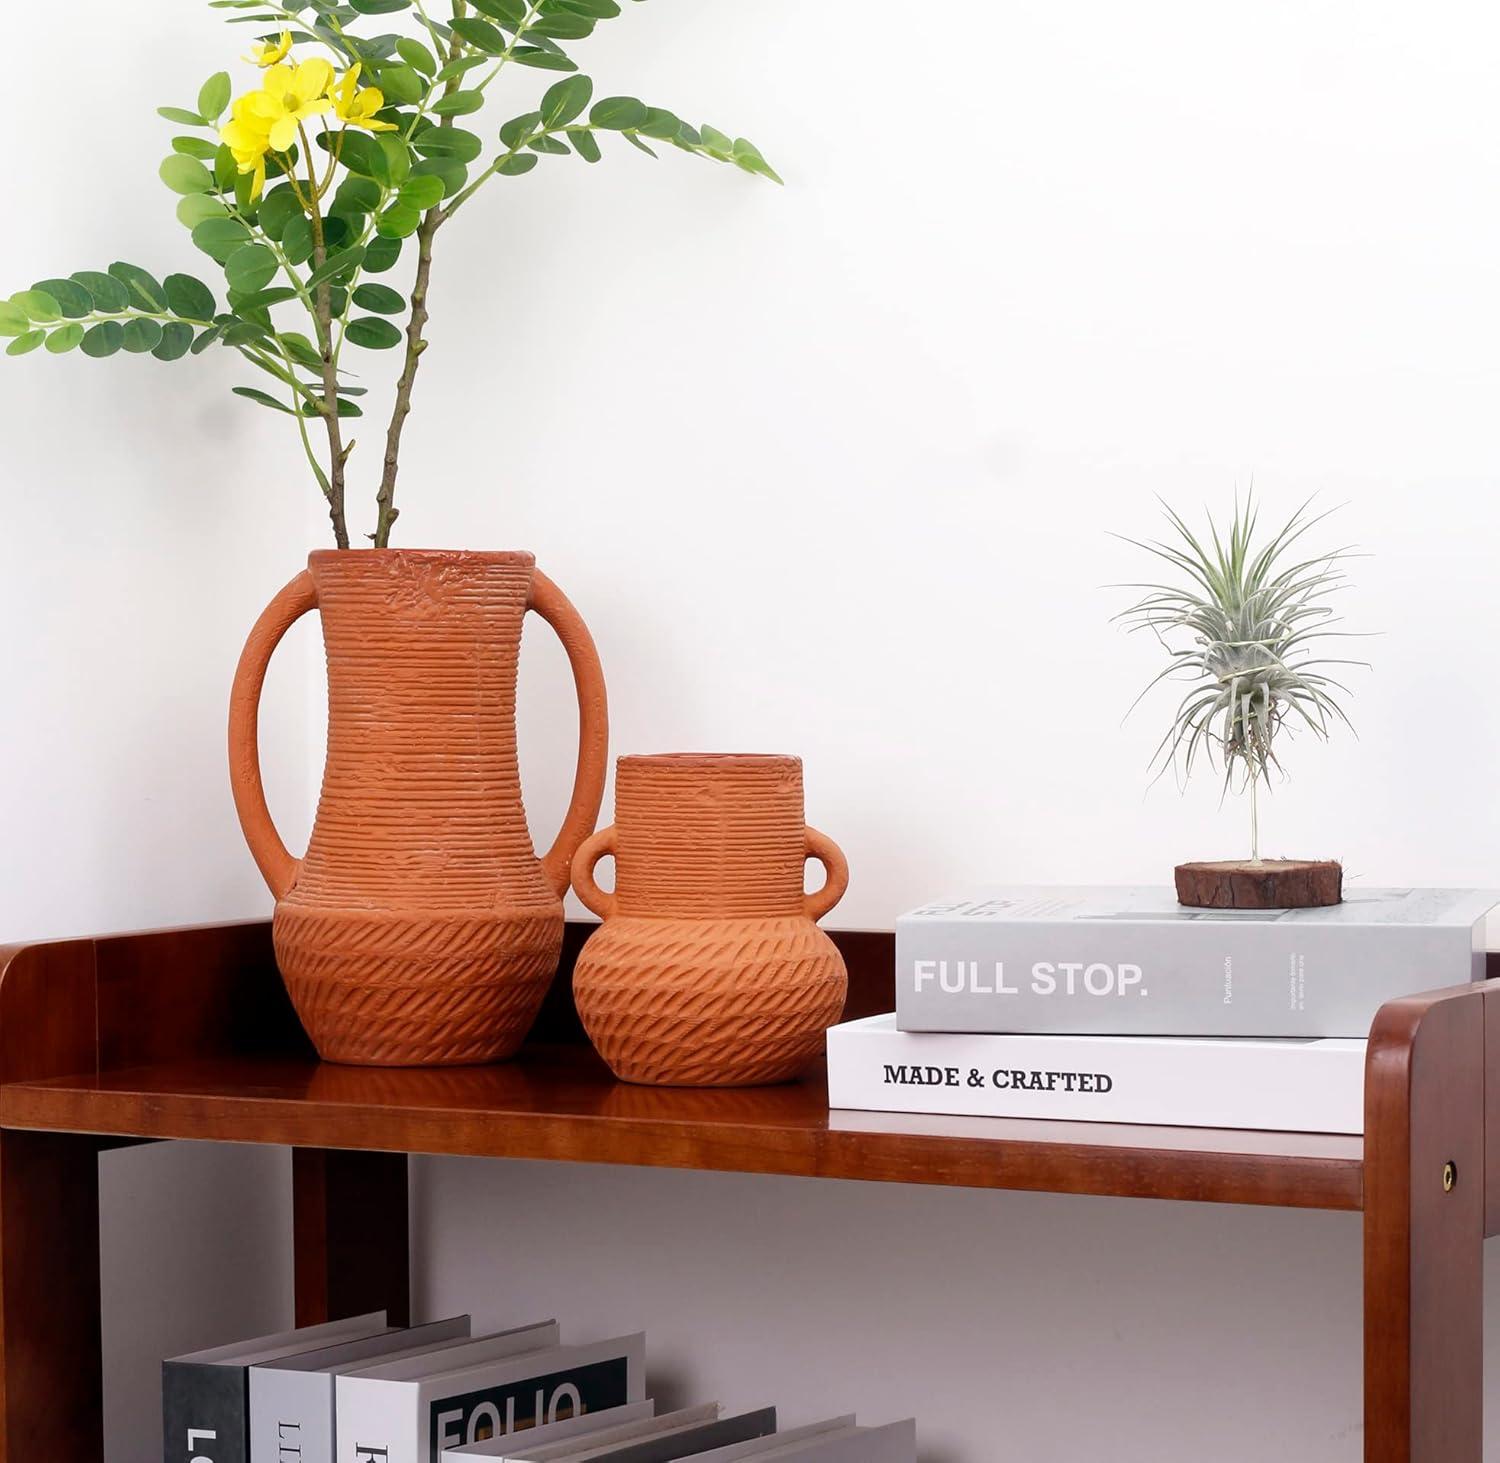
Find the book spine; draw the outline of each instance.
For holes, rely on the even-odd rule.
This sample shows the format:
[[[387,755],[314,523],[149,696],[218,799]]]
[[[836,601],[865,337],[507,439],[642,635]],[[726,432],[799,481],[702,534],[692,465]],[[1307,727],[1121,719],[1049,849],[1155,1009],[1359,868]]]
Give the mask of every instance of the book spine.
[[[923,918],[897,921],[897,1024],[905,1031],[987,1032],[1061,1034],[1364,1038],[1379,1007],[1390,999],[1483,977],[1483,960],[1473,931],[1421,926],[1357,926],[1295,921],[1212,921],[1088,920],[1042,923]]]
[[[333,1376],[323,1373],[251,1367],[249,1379],[250,1399],[250,1463],[333,1463]]]
[[[1037,1118],[1173,1126],[1348,1133],[1363,1132],[1364,1042],[1255,1042],[906,1033],[854,1023],[828,1032],[829,1103],[834,1108],[1012,1118]]]
[[[338,1463],[419,1463],[418,1389],[414,1384],[383,1381],[374,1378],[336,1378],[335,1446]]]
[[[247,1368],[168,1361],[163,1364],[163,1463],[249,1463]]]

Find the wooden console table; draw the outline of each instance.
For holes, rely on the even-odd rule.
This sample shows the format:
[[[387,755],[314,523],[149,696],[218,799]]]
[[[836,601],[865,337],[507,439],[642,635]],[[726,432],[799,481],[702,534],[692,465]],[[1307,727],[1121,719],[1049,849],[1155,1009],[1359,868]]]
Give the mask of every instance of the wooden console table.
[[[409,1307],[406,1155],[414,1152],[572,1161],[1364,1211],[1365,1299],[1365,1458],[1368,1463],[1482,1463],[1482,1239],[1500,1230],[1500,980],[1388,1003],[1375,1020],[1368,1060],[1365,1138],[828,1112],[821,1073],[793,1086],[743,1091],[666,1091],[615,1084],[584,1041],[572,1011],[566,972],[589,927],[571,927],[563,971],[528,1049],[510,1065],[410,1072],[321,1066],[310,1051],[277,978],[265,922],[0,948],[0,1463],[99,1463],[103,1455],[100,1340],[98,1152],[127,1142],[186,1139],[289,1145],[293,1150],[296,1315],[300,1325],[383,1306],[404,1321]],[[850,1018],[892,1008],[891,936],[836,934],[851,968]]]

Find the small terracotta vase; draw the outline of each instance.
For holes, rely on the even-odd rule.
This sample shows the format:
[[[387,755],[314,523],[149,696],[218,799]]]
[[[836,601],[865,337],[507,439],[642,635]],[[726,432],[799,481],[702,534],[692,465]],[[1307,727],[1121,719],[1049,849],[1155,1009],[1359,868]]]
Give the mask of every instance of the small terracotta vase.
[[[620,758],[616,772],[616,823],[585,842],[573,861],[573,883],[580,900],[605,921],[582,950],[574,974],[574,999],[590,1037],[615,1074],[626,1081],[659,1085],[734,1087],[782,1082],[796,1077],[822,1050],[824,1030],[841,1015],[848,978],[841,955],[815,922],[838,902],[848,885],[847,861],[832,840],[805,825],[801,760],[791,756],[667,755]],[[823,861],[829,875],[823,889],[810,897],[802,892],[807,858]],[[616,891],[604,894],[593,878],[594,866],[607,854],[616,858]]]
[[[607,712],[602,673],[589,631],[569,602],[525,553],[363,550],[317,552],[260,617],[243,652],[232,691],[229,733],[230,776],[244,836],[276,900],[273,936],[278,963],[301,1020],[324,1059],[364,1065],[431,1066],[485,1062],[510,1056],[526,1037],[559,963],[570,858],[596,824],[606,774]],[[292,622],[315,607],[320,613],[327,654],[329,697],[328,754],[315,825],[305,857],[293,859],[274,828],[262,788],[256,737],[259,698],[270,656]],[[572,802],[557,842],[539,859],[532,848],[518,777],[515,717],[517,671],[523,619],[533,609],[554,627],[567,651],[579,689],[580,753]]]

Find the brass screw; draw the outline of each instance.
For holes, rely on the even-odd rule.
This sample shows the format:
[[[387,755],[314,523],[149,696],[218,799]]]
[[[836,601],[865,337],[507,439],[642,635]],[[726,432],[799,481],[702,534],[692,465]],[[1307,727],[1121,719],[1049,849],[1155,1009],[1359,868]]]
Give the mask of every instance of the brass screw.
[[[1450,1160],[1444,1163],[1442,1175],[1442,1185],[1445,1193],[1452,1192],[1456,1185],[1457,1179],[1457,1171],[1456,1164]]]

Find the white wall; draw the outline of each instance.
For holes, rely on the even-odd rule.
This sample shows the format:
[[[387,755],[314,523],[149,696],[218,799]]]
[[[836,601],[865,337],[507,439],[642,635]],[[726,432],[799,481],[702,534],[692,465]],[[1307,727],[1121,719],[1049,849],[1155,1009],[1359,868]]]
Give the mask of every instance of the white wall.
[[[1107,624],[1141,563],[1106,534],[1151,532],[1156,492],[1191,510],[1252,481],[1277,512],[1318,491],[1369,553],[1347,605],[1376,669],[1358,681],[1359,741],[1294,746],[1265,826],[1273,851],[1337,855],[1368,881],[1494,881],[1500,822],[1483,814],[1500,688],[1488,665],[1496,624],[1489,555],[1500,531],[1494,441],[1500,204],[1490,182],[1500,103],[1489,78],[1500,16],[1475,3],[992,3],[928,13],[884,0],[653,0],[582,47],[600,83],[752,136],[789,180],[784,191],[673,154],[656,165],[619,146],[598,169],[560,160],[503,184],[442,238],[428,355],[407,445],[401,543],[533,548],[594,625],[611,683],[617,751],[729,747],[802,752],[812,818],[846,846],[856,879],[833,923],[887,925],[900,907],[964,880],[1159,880],[1177,859],[1239,851],[1242,819],[1210,786],[1145,788],[1162,705],[1118,723],[1157,659]],[[1182,1456],[1357,1458],[1358,1226],[1340,1217],[436,1162],[418,1167],[422,1294],[503,1317],[553,1310],[593,1329],[647,1320],[680,1385],[809,1412],[850,1403],[927,1415],[935,1460],[989,1459],[1000,1427],[1017,1455],[1156,1457],[1182,1426]],[[6,468],[4,732],[7,934],[253,913],[265,902],[235,835],[221,768],[223,692],[248,620],[325,529],[288,440],[224,398],[229,368],[46,360],[0,364]],[[169,268],[191,258],[154,177],[155,103],[186,95],[226,51],[225,32],[188,0],[130,20],[94,0],[75,12],[105,56],[84,119],[59,112],[46,68],[16,73],[14,107],[78,132],[90,183],[70,186],[60,147],[10,151],[0,273],[15,283],[124,256]],[[527,658],[522,747],[539,834],[560,815],[571,756],[555,730],[570,714],[562,660],[539,630]],[[270,755],[291,842],[305,826],[317,761],[306,635],[272,683]],[[959,1348],[874,1335],[911,1313],[972,1341]],[[46,54],[50,21],[14,16],[16,53]],[[829,1288],[805,1253],[841,1265],[848,1292]],[[767,1263],[784,1254],[790,1284],[766,1283]]]

